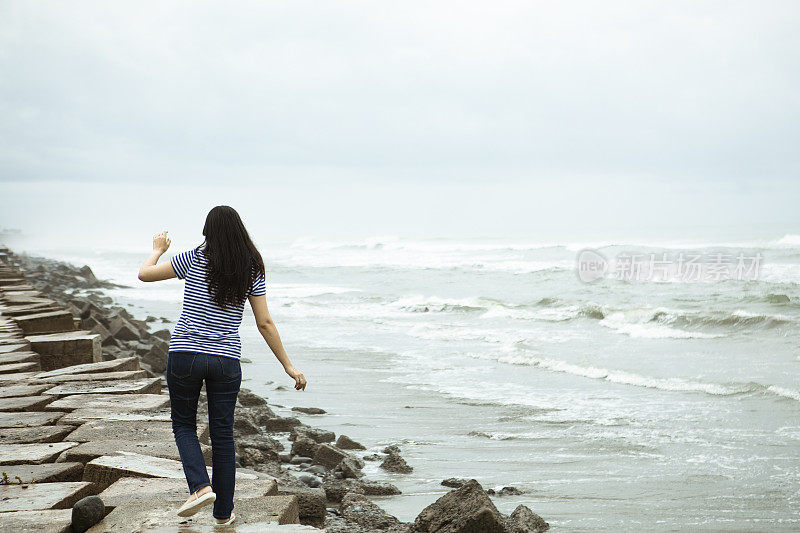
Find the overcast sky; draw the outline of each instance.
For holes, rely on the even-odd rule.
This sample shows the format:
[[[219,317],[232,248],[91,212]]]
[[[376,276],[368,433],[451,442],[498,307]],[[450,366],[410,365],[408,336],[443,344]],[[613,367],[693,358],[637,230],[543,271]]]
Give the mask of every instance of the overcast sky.
[[[427,235],[522,234],[599,225],[619,227],[645,219],[667,227],[760,222],[790,226],[800,221],[795,204],[800,192],[800,1],[415,2],[37,2],[0,2],[0,191],[12,201],[0,223],[55,237],[81,229],[103,238],[112,233],[129,235],[180,223],[202,227],[204,212],[217,203],[229,203],[275,234],[384,233]]]

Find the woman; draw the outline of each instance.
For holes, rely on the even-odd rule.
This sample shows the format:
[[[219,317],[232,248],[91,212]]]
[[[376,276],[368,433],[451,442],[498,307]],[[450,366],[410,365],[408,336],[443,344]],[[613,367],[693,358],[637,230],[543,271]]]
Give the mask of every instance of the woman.
[[[255,316],[258,329],[288,375],[296,381],[295,389],[304,390],[307,383],[302,373],[291,364],[266,305],[265,271],[263,259],[251,240],[238,213],[230,206],[216,206],[208,213],[202,233],[205,239],[201,245],[173,256],[167,263],[157,264],[159,257],[171,246],[165,230],[153,238],[153,252],[140,268],[139,279],[148,283],[177,277],[185,280],[183,308],[170,340],[166,376],[170,396],[172,427],[191,495],[178,510],[178,516],[191,516],[206,505],[214,503],[213,514],[218,524],[234,523],[233,500],[235,476],[235,453],[233,435],[234,410],[241,381],[241,344],[238,332],[244,308],[244,299],[248,300]],[[197,403],[204,379],[206,385],[212,453],[212,480],[209,479],[196,432]]]

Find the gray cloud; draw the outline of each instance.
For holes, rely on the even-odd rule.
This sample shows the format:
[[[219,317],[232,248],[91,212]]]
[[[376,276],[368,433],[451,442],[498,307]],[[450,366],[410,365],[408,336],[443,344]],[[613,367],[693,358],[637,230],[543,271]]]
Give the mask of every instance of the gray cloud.
[[[797,2],[559,2],[409,2],[292,2],[47,3],[5,2],[0,9],[2,142],[0,180],[175,180],[179,182],[331,180],[529,179],[623,175],[648,179],[789,179],[798,174],[798,56],[800,40],[794,26],[800,12]]]

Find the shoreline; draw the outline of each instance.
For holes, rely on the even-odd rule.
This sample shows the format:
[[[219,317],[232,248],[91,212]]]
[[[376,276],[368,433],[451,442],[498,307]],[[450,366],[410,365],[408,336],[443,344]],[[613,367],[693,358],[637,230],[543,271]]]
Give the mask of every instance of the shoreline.
[[[312,426],[293,416],[277,416],[270,406],[281,407],[241,387],[234,428],[237,456],[237,471],[255,476],[254,480],[270,480],[275,486],[275,494],[252,499],[265,501],[272,496],[288,498],[297,508],[297,523],[332,532],[388,531],[393,532],[431,531],[462,531],[451,528],[455,522],[482,523],[486,531],[545,531],[548,524],[522,504],[507,516],[496,510],[489,496],[475,479],[445,479],[442,484],[453,489],[423,510],[414,522],[401,522],[369,500],[369,496],[389,496],[401,493],[393,484],[368,480],[361,471],[366,461],[381,461],[381,467],[389,471],[402,473],[411,471],[396,445],[387,446],[381,453],[360,457],[357,452],[365,448],[348,436]],[[75,362],[92,365],[113,365],[117,362],[135,361],[138,368],[126,374],[100,380],[95,373],[71,372],[73,391],[77,383],[98,391],[97,382],[113,380],[116,385],[133,380],[147,381],[148,392],[135,391],[140,394],[157,391],[166,397],[164,373],[170,329],[157,329],[157,319],[137,320],[101,291],[120,286],[95,278],[89,266],[79,268],[68,263],[26,254],[18,255],[0,245],[0,263],[7,269],[0,278],[0,294],[7,295],[9,286],[25,303],[26,309],[16,307],[11,322],[31,324],[38,321],[48,334],[78,330],[92,346],[91,352],[70,358],[49,358],[42,370],[61,368]],[[169,422],[162,407],[158,415],[128,410],[116,426],[134,431],[145,420],[162,425]],[[178,448],[162,433],[152,448],[160,459],[175,460]],[[94,483],[87,491],[102,496],[114,486]],[[113,457],[117,450],[94,447],[103,454],[87,460],[83,467],[99,458]],[[202,415],[208,412],[202,392],[198,410],[198,429],[202,426]],[[306,414],[325,412],[318,408],[291,407],[291,411]],[[55,463],[78,455],[68,449],[52,459]],[[38,383],[37,373],[29,372],[18,376],[28,383]],[[90,419],[79,426],[86,433],[98,419]],[[143,473],[129,472],[123,478],[137,480]],[[11,306],[0,304],[0,319],[6,315]],[[0,527],[9,515],[0,509]],[[58,427],[62,423],[55,421],[45,427]],[[170,478],[172,492],[179,486]],[[113,521],[115,510],[103,522]],[[36,350],[36,342],[25,345]],[[241,497],[237,489],[237,506]]]

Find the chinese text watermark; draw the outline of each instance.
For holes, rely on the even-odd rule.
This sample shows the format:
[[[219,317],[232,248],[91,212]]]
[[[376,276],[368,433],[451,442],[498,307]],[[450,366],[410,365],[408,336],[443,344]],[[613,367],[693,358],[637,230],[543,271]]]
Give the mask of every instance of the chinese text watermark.
[[[762,258],[760,252],[749,256],[742,252],[737,254],[713,253],[664,252],[658,253],[636,253],[624,252],[617,254],[611,262],[597,250],[586,249],[579,252],[576,262],[576,270],[580,281],[589,282],[602,278],[607,278],[628,281],[669,281],[694,282],[731,280],[750,281],[758,279]]]

